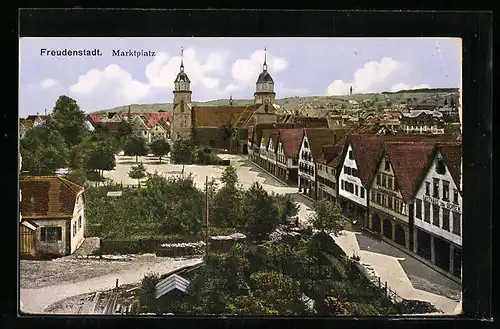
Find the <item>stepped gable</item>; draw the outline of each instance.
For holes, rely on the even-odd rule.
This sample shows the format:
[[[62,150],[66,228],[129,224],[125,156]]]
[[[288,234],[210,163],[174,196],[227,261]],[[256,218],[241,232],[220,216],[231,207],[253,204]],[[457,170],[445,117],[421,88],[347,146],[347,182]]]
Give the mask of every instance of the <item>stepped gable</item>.
[[[404,201],[410,203],[417,188],[423,173],[432,159],[433,150],[435,146],[431,143],[415,141],[416,142],[404,141],[386,141],[382,144],[393,168],[398,185]]]
[[[193,118],[193,127],[197,128],[206,127],[216,127],[233,126],[236,122],[240,116],[247,108],[247,106],[192,106]]]
[[[55,176],[23,176],[20,180],[20,184],[21,192],[23,197],[21,201],[20,210],[23,218],[29,219],[46,218],[72,218],[77,196],[84,191],[84,188],[64,178]]]

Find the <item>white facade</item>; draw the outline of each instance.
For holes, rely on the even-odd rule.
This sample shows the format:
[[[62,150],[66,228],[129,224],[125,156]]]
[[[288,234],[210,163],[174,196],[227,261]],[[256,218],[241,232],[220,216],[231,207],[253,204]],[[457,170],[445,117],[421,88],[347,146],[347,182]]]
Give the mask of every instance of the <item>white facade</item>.
[[[83,195],[81,194],[77,197],[76,201],[72,219],[71,222],[71,226],[70,230],[71,234],[71,245],[70,252],[72,253],[83,243],[84,239],[85,218],[84,213],[84,202]]]
[[[269,145],[267,150],[267,154],[268,160],[271,164],[275,164],[277,163],[276,158],[276,154],[272,139],[270,136],[269,141]]]
[[[459,246],[462,246],[462,196],[444,161],[442,163],[444,171],[438,172],[438,163],[443,157],[438,153],[428,171],[414,199],[414,210],[415,226],[432,234],[438,236]],[[433,217],[438,213],[438,218]],[[444,218],[448,215],[448,219]],[[436,186],[436,191],[433,190]]]
[[[315,181],[315,170],[316,172],[315,164],[313,160],[308,140],[307,136],[304,136],[302,140],[302,144],[300,148],[299,155],[299,162],[298,160],[299,168],[298,173],[299,187],[300,185],[301,178],[311,181]]]
[[[352,148],[349,144],[343,163],[343,165],[340,172],[338,184],[339,184],[339,195],[345,198],[355,202],[367,208],[368,193],[367,189],[363,185],[360,178],[356,175],[352,175],[352,170],[358,171],[357,165],[352,153]],[[363,188],[364,192],[361,198],[361,187]],[[352,183],[352,190],[350,187]],[[356,195],[356,189],[358,192]],[[351,168],[347,170],[346,168]],[[348,188],[346,184],[348,184]]]
[[[263,138],[261,139],[260,148],[260,157],[266,160],[267,160],[267,150],[265,138]]]
[[[278,143],[277,154],[277,162],[278,166],[285,168],[287,167],[287,161],[282,142],[280,142]]]

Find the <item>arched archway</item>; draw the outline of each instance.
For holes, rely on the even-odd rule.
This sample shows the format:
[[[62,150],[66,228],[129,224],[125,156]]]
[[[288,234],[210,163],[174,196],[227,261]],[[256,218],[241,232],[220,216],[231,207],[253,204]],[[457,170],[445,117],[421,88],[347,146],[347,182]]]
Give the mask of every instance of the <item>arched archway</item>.
[[[381,233],[381,222],[380,218],[378,214],[373,214],[372,217],[372,229],[374,232]]]
[[[395,242],[402,246],[406,246],[405,240],[405,232],[402,226],[398,224],[396,224],[395,229]]]
[[[383,222],[383,236],[387,238],[392,240],[393,239],[392,232],[392,223],[389,219],[385,218]]]
[[[248,154],[248,146],[247,144],[243,144],[242,151],[243,154]]]

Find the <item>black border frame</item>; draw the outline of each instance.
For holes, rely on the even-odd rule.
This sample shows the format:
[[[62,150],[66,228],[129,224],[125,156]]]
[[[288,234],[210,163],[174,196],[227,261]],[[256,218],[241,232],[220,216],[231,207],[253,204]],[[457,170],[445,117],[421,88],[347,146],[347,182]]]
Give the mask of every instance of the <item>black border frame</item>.
[[[463,53],[462,83],[463,93],[463,165],[464,207],[463,242],[464,246],[463,261],[463,314],[457,317],[445,318],[427,318],[426,325],[442,326],[444,321],[448,325],[474,327],[486,324],[492,316],[491,250],[492,180],[492,13],[484,11],[466,12],[417,12],[365,11],[215,10],[179,10],[67,9],[37,10],[25,9],[19,11],[19,34],[14,36],[12,46],[19,50],[18,37],[161,37],[201,36],[226,37],[417,37],[462,37]],[[179,318],[78,317],[50,316],[45,317],[23,316],[15,319],[15,327],[40,326],[107,326],[116,327],[124,325],[138,326],[142,324],[160,326],[182,324]],[[224,320],[213,318],[191,318],[186,324],[200,326],[276,326],[278,318],[231,318]],[[10,152],[9,159],[17,158],[17,128],[18,112],[10,109],[3,113],[4,124],[2,138],[8,142]],[[352,318],[334,319],[329,318],[305,319],[282,318],[286,325],[316,327],[353,324]],[[360,318],[355,325],[383,326],[402,325],[406,326],[423,325],[412,319]],[[12,317],[17,315],[17,271],[10,278],[16,285],[3,285],[14,290],[5,301],[5,308]],[[8,176],[18,191],[17,168],[13,161],[6,164],[9,171],[17,171]],[[9,191],[9,207],[14,213],[18,213],[16,193]],[[16,53],[13,65],[17,78],[18,57]],[[5,251],[18,249],[14,242],[9,244]],[[17,257],[13,257],[11,267],[19,268]],[[10,96],[17,95],[17,85]],[[16,224],[8,230],[17,232]],[[9,220],[12,225],[17,221]],[[413,317],[422,321],[422,317]]]

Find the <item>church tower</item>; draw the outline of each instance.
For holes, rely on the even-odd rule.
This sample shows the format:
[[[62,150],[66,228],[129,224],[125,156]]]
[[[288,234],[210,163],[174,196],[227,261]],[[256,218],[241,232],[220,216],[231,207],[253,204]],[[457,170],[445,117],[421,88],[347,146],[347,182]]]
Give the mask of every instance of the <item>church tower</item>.
[[[190,80],[184,71],[183,58],[183,49],[181,49],[181,59],[180,70],[174,82],[174,96],[172,116],[171,136],[173,141],[174,141],[180,138],[187,139],[192,139],[192,123],[191,100]]]
[[[265,48],[265,54],[264,59],[263,70],[261,74],[260,74],[256,83],[256,90],[254,94],[254,102],[257,104],[274,104],[275,102],[274,82],[271,76],[267,70],[267,48]]]

